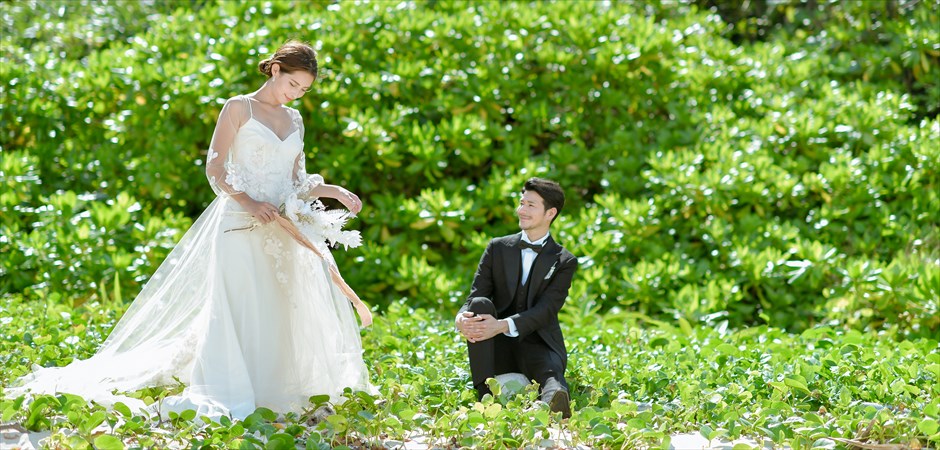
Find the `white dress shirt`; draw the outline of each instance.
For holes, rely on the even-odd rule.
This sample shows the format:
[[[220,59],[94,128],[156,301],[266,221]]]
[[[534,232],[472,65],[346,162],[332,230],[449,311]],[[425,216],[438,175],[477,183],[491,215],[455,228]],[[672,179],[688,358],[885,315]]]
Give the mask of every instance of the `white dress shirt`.
[[[522,265],[522,284],[526,284],[533,264],[538,254],[532,249],[524,248],[526,249],[521,249]],[[551,233],[548,233],[540,239],[534,242],[530,241],[526,233],[522,231],[521,235],[522,241],[535,245],[545,246],[544,245]],[[509,330],[509,331],[503,334],[509,337],[518,337],[519,334],[513,320],[510,318],[506,318]]]

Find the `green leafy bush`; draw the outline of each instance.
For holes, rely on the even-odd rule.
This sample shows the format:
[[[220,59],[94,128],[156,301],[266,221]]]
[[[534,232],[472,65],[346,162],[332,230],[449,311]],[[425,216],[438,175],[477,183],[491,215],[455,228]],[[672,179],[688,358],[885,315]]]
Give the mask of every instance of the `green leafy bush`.
[[[940,257],[938,178],[940,35],[936,1],[896,5],[888,13],[872,2],[768,4],[753,10],[702,9],[707,1],[648,6],[626,3],[320,2],[299,8],[292,2],[107,3],[50,1],[4,5],[0,78],[3,163],[2,291],[29,295],[54,289],[72,304],[103,295],[102,286],[119,284],[122,301],[130,301],[174,240],[212,199],[201,165],[223,99],[255,89],[263,80],[253,65],[290,36],[310,40],[321,52],[324,79],[298,105],[305,117],[308,167],[360,194],[367,206],[356,225],[369,243],[360,250],[338,255],[347,281],[381,309],[400,299],[450,315],[465,295],[486,238],[515,231],[514,198],[525,178],[542,174],[564,184],[570,200],[554,234],[583,260],[570,302],[690,321],[726,310],[732,326],[766,324],[798,331],[830,322],[860,329],[896,326],[915,336],[939,331]]]

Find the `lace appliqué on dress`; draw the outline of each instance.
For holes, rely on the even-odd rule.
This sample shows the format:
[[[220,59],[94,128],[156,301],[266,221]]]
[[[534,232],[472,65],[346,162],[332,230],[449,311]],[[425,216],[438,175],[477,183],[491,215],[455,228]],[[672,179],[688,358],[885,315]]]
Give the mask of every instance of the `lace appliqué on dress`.
[[[206,173],[210,186],[217,195],[230,194],[234,192],[229,192],[232,186],[224,186],[220,185],[220,181],[214,173],[219,172],[213,170],[213,166],[218,164],[218,162],[213,162],[219,157],[219,153],[210,148],[207,150],[206,166],[207,168]]]
[[[288,274],[284,272],[293,266],[289,263],[285,263],[285,259],[291,257],[292,251],[292,246],[286,246],[282,237],[277,235],[274,230],[278,226],[273,223],[261,227],[263,243],[263,251],[273,259],[273,265],[275,274],[275,278],[284,290],[286,299],[291,306],[297,308],[296,300],[293,289],[293,284],[290,282]]]
[[[285,254],[284,244],[281,239],[275,236],[273,232],[267,230],[264,234],[264,249],[267,254],[273,257],[274,261],[274,267],[276,271],[276,279],[282,284],[287,284],[287,276],[283,271],[284,266],[283,261]]]
[[[324,179],[321,175],[317,174],[308,175],[303,167],[302,162],[296,171],[295,178],[296,180],[293,187],[293,191],[297,197],[304,198],[310,198],[313,190],[324,183]]]
[[[226,161],[225,166],[226,175],[224,181],[237,191],[242,192],[246,192],[249,188],[247,180],[251,179],[247,169],[241,164]]]

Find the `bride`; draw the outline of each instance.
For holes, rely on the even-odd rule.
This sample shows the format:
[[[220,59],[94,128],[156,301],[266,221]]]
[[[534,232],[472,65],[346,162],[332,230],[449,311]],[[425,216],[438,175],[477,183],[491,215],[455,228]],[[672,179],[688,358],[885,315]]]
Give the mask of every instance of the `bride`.
[[[68,392],[108,405],[120,401],[132,407],[145,407],[141,401],[120,394],[147,387],[185,383],[182,394],[165,398],[158,406],[162,413],[194,409],[199,416],[244,418],[260,406],[281,412],[300,411],[313,395],[327,394],[337,402],[346,387],[373,391],[363,360],[358,324],[347,297],[350,292],[336,270],[323,239],[305,248],[279,224],[279,206],[294,195],[311,200],[323,197],[337,199],[354,214],[362,209],[360,198],[343,187],[323,183],[322,176],[306,174],[303,147],[304,124],[298,111],[284,105],[305,95],[318,75],[317,54],[310,45],[291,41],[280,47],[273,56],[259,63],[259,70],[269,78],[258,91],[229,99],[221,111],[208,152],[205,174],[217,196],[154,274],[95,355],[60,368],[42,368],[20,379],[5,395]]]

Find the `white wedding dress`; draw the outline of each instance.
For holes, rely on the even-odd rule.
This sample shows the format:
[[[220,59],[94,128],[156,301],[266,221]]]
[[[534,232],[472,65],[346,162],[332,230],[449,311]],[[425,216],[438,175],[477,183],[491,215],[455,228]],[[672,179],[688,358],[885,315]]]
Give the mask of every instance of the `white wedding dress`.
[[[180,395],[166,398],[158,405],[161,412],[195,409],[200,416],[244,418],[260,406],[279,412],[299,411],[309,406],[309,396],[326,394],[338,402],[345,387],[373,392],[364,363],[357,319],[352,308],[328,273],[329,264],[334,264],[325,242],[314,242],[327,261],[297,243],[274,222],[261,226],[230,196],[239,193],[279,206],[291,192],[308,190],[324,180],[318,175],[307,175],[304,169],[303,126],[299,113],[292,108],[266,109],[247,97],[235,97],[225,104],[214,134],[206,166],[207,177],[218,195],[159,267],[95,355],[60,368],[41,368],[19,380],[5,395],[68,392],[108,405],[121,401],[132,407],[144,407],[143,403],[120,394],[147,387],[183,383],[187,386]],[[291,127],[279,135],[265,123],[284,123],[289,114]]]

